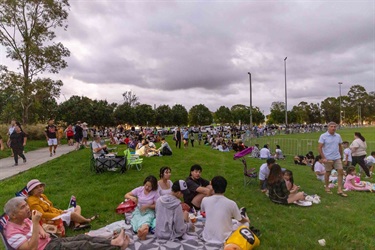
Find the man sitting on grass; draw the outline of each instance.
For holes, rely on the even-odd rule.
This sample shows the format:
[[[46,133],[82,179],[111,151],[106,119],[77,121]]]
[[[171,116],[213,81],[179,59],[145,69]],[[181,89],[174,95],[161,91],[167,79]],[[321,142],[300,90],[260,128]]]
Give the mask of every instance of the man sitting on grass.
[[[190,192],[189,194],[184,194],[184,202],[188,204],[190,206],[192,206],[197,209],[200,209],[201,203],[203,198],[207,196],[209,196],[213,194],[212,186],[210,184],[208,180],[201,178],[202,167],[200,165],[196,164],[191,167],[189,176],[186,180],[186,183]]]
[[[271,168],[274,163],[275,165],[275,160],[274,158],[271,158],[267,159],[266,163],[262,164],[259,171],[259,178],[258,176],[260,183],[260,188],[262,192],[266,192],[267,190],[267,179],[269,175],[270,171]]]
[[[129,239],[122,229],[118,237],[112,240],[99,237],[93,237],[86,235],[80,235],[72,237],[60,238],[50,238],[49,234],[47,234],[39,223],[42,216],[42,214],[35,210],[31,211],[28,205],[23,197],[14,197],[7,202],[4,207],[5,213],[9,216],[9,220],[4,230],[5,237],[8,243],[13,249],[24,250],[36,249],[41,250],[66,249],[97,249],[110,250],[119,249],[124,250],[128,247]]]
[[[245,214],[245,212],[242,216],[240,210],[235,202],[225,197],[224,195],[227,186],[227,182],[225,178],[221,176],[215,176],[211,181],[212,187],[214,191],[214,195],[204,198],[201,205],[201,211],[205,212],[206,216],[206,220],[202,235],[204,240],[209,243],[218,244],[223,244],[225,240],[233,231],[233,227],[232,218],[236,220],[240,223],[247,223],[246,227],[249,226],[249,218]],[[238,223],[237,227],[241,225]]]

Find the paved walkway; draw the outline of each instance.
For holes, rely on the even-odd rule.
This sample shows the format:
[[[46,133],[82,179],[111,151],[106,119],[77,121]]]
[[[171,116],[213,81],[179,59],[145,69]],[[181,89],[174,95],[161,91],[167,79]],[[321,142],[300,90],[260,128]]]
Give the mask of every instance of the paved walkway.
[[[50,156],[48,147],[28,152],[25,155],[27,160],[24,164],[22,158],[19,157],[18,166],[14,166],[14,157],[8,157],[0,160],[0,181],[23,172],[40,165],[62,155],[74,151],[75,147],[66,145],[61,145],[57,147],[56,154],[51,157]]]

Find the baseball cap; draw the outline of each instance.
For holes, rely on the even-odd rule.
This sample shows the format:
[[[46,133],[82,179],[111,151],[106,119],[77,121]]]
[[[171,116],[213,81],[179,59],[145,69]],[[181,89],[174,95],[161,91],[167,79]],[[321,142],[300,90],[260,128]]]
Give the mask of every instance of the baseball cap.
[[[172,186],[172,191],[177,192],[177,191],[181,191],[184,194],[189,194],[190,192],[187,187],[187,185],[185,181],[183,180],[177,180],[179,181],[175,181]]]

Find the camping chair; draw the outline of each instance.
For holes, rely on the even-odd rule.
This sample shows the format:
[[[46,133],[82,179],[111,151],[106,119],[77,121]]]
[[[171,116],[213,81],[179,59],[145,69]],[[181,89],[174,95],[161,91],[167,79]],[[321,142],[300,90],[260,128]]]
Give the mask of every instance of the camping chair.
[[[243,162],[244,169],[243,167],[244,181],[244,186],[245,186],[251,183],[252,181],[257,179],[257,175],[258,176],[255,168],[248,169],[246,161],[245,156],[251,153],[252,151],[252,147],[248,148],[247,148],[239,152],[234,155],[234,160],[239,159],[241,159],[242,164]]]
[[[129,170],[132,166],[135,166],[139,172],[141,170],[143,161],[143,158],[139,158],[139,155],[133,154],[131,154],[129,149],[126,149],[124,152],[125,157],[127,160],[127,165]]]
[[[4,245],[5,249],[6,250],[14,250],[9,244],[6,239],[4,233],[4,229],[9,219],[9,216],[5,213],[0,216],[0,237]]]

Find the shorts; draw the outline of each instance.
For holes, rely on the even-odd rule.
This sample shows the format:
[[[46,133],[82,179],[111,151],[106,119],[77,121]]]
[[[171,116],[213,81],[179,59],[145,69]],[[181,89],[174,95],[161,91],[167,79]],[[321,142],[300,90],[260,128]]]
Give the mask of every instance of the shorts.
[[[48,141],[48,145],[50,146],[57,145],[57,138],[49,138]]]
[[[341,159],[336,159],[338,160],[326,160],[328,161],[324,163],[325,169],[328,172],[332,171],[334,169],[338,170],[343,169],[343,167]]]

